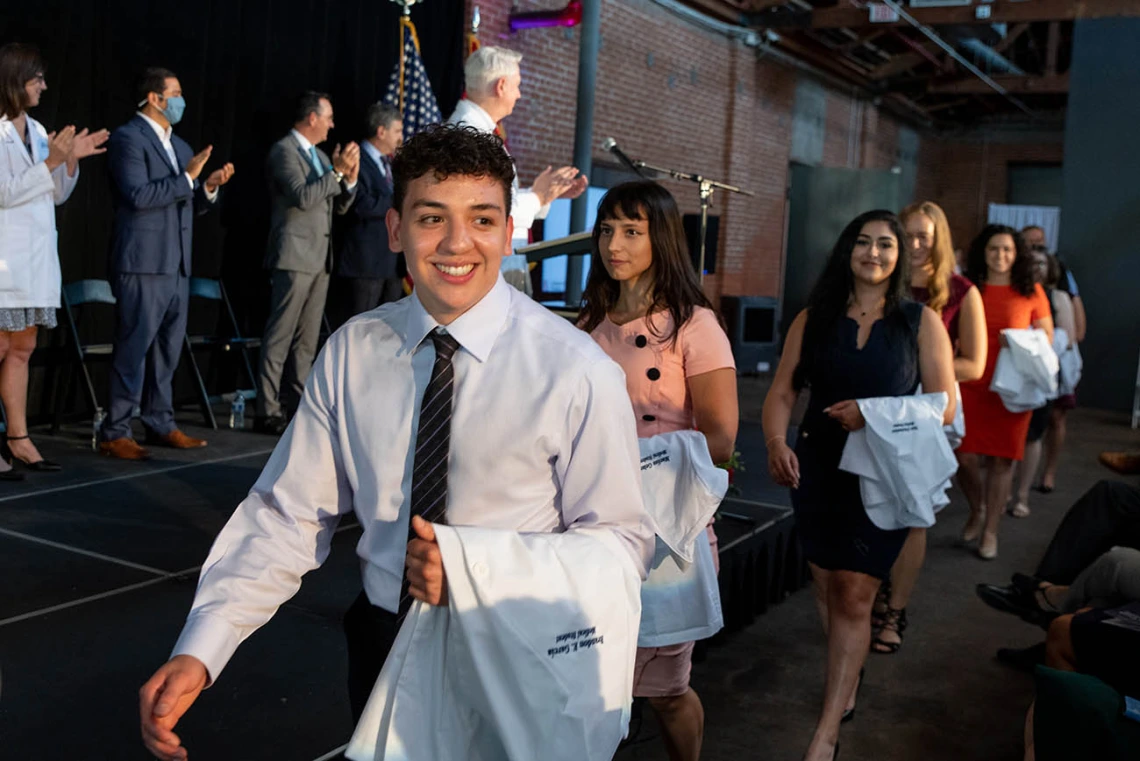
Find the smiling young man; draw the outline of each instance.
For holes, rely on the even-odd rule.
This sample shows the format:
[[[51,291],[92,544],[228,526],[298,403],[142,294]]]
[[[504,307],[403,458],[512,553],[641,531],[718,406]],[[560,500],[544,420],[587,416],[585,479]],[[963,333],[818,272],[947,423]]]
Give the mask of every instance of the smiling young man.
[[[361,562],[364,590],[344,617],[349,659],[349,693],[354,715],[359,717],[412,598],[445,605],[447,585],[431,522],[550,533],[600,526],[614,531],[643,575],[653,550],[653,531],[641,503],[636,425],[621,371],[588,336],[506,285],[498,271],[510,241],[510,189],[515,170],[497,138],[470,128],[439,125],[413,137],[393,160],[394,196],[387,220],[391,250],[404,252],[416,286],[412,296],[356,317],[329,339],[309,377],[298,413],[251,491],[218,536],[203,571],[192,610],[172,657],[140,690],[143,739],[151,752],[166,761],[188,757],[173,727],[209,682],[216,679],[236,648],[298,590],[302,575],[326,559],[339,517],[355,512],[364,532],[355,549]]]

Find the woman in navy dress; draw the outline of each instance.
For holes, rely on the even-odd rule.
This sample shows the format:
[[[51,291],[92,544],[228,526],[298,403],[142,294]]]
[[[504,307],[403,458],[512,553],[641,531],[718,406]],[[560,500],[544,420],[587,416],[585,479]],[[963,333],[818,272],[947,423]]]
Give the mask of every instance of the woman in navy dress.
[[[912,395],[921,381],[926,392],[946,391],[950,398],[943,420],[949,424],[954,414],[954,379],[952,349],[946,330],[936,312],[908,299],[910,283],[906,257],[899,257],[904,233],[897,217],[887,211],[870,211],[859,216],[844,229],[806,306],[791,325],[775,379],[765,402],[763,419],[772,479],[791,488],[798,533],[810,567],[828,641],[828,663],[824,704],[806,761],[829,761],[836,757],[840,722],[854,716],[854,703],[861,670],[870,646],[872,606],[881,581],[887,578],[908,534],[907,530],[885,531],[876,527],[865,514],[857,477],[837,469],[848,432],[865,425],[855,399]],[[799,391],[809,389],[810,401],[793,451],[784,440]]]

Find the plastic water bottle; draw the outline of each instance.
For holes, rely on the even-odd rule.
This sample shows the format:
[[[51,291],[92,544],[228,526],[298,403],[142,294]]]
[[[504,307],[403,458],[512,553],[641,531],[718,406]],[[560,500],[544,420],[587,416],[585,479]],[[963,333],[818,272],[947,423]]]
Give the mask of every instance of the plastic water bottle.
[[[229,425],[231,429],[243,430],[245,427],[244,415],[245,407],[245,401],[244,396],[239,390],[231,403],[231,409]]]
[[[93,451],[98,451],[99,447],[101,428],[106,416],[105,412],[101,407],[97,407],[93,418],[92,431],[91,447]]]

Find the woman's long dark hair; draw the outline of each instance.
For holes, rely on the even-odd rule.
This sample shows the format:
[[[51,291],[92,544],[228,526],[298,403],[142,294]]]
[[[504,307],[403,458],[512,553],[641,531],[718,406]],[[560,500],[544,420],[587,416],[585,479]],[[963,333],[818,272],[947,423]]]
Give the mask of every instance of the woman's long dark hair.
[[[1035,289],[1032,261],[1027,245],[1021,235],[1013,227],[997,224],[989,224],[972,240],[967,253],[965,276],[976,285],[980,291],[984,291],[988,273],[988,266],[986,262],[986,246],[994,236],[1002,234],[1010,235],[1014,242],[1016,253],[1010,275],[1010,284],[1014,291],[1025,297],[1033,296]]]
[[[667,335],[657,335],[651,321],[648,328],[660,340],[675,343],[679,330],[690,318],[695,307],[713,308],[702,288],[690,260],[681,214],[674,198],[665,188],[653,181],[635,181],[621,184],[610,189],[603,198],[598,209],[592,235],[592,260],[578,323],[587,332],[592,331],[616,305],[620,291],[620,283],[610,277],[603,263],[599,242],[602,224],[619,218],[647,220],[652,254],[653,279],[652,298],[649,314],[668,310],[672,318],[672,326]]]
[[[43,74],[44,66],[39,51],[34,46],[17,43],[10,43],[0,48],[0,116],[5,116],[11,120],[17,118],[27,107],[28,97],[25,89],[27,82]]]
[[[902,250],[905,235],[899,217],[887,210],[872,210],[859,215],[846,226],[835,245],[827,262],[808,299],[807,305],[808,315],[801,350],[800,360],[793,375],[793,386],[798,390],[808,385],[819,351],[837,322],[845,317],[854,289],[854,276],[851,264],[853,249],[864,226],[871,222],[885,222],[895,236],[898,255],[895,267],[890,276],[883,312],[883,320],[892,325],[896,323],[909,333],[910,329],[899,307],[901,302],[910,297],[909,259]]]

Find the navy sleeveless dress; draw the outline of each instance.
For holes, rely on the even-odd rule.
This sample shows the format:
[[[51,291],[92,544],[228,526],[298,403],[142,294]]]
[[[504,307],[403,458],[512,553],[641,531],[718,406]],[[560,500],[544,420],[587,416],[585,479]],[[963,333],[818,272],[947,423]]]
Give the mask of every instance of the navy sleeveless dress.
[[[874,322],[864,348],[857,348],[858,322],[846,316],[839,319],[818,353],[807,381],[810,392],[809,406],[799,429],[795,450],[800,465],[800,487],[791,491],[797,531],[807,559],[821,569],[855,571],[886,580],[908,534],[908,529],[888,531],[877,528],[867,516],[861,499],[858,476],[837,469],[848,434],[841,425],[822,411],[828,406],[844,400],[912,395],[920,383],[917,340],[923,305],[904,300],[899,307],[903,321],[896,316]]]

